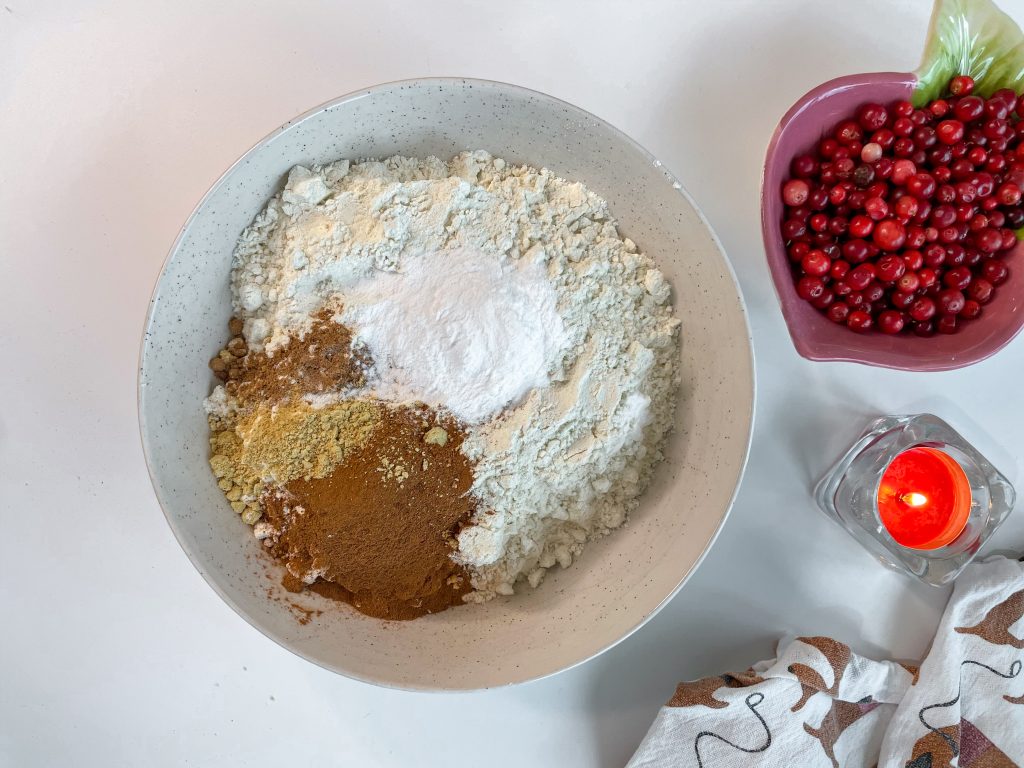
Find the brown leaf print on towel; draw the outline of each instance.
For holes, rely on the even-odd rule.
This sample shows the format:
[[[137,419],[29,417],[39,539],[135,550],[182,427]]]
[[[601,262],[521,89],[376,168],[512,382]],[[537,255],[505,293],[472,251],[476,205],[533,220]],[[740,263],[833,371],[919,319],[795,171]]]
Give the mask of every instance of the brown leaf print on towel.
[[[910,757],[905,764],[905,768],[944,768],[952,765],[953,758],[958,758],[958,767],[963,768],[1016,768],[1016,764],[1000,750],[972,723],[961,718],[959,725],[936,728],[929,724],[925,716],[931,710],[951,707],[959,701],[961,695],[963,668],[969,665],[976,666],[1004,679],[1015,679],[1021,671],[1023,665],[1019,660],[1012,663],[1006,674],[978,661],[964,660],[961,664],[961,683],[956,696],[949,701],[925,706],[919,712],[919,720],[930,732],[917,741],[913,746]]]
[[[911,686],[916,685],[919,679],[920,673],[920,667],[921,666],[902,662],[898,662],[906,671],[912,675]]]
[[[834,768],[839,768],[839,763],[836,758],[834,750],[836,743],[843,732],[855,722],[868,714],[879,706],[878,702],[873,702],[869,696],[859,702],[847,702],[839,700],[834,700],[829,710],[817,727],[812,727],[808,723],[804,723],[804,730],[819,741],[826,755],[830,760]]]
[[[728,703],[715,698],[713,694],[721,688],[735,688],[748,687],[764,681],[752,668],[737,675],[727,674],[704,678],[696,681],[679,683],[673,696],[666,706],[673,707],[704,706],[711,708],[718,709],[726,707]]]
[[[947,726],[926,735],[915,743],[911,759],[905,764],[906,768],[945,768],[952,765],[953,758],[959,757],[958,765],[962,768],[1018,768],[1018,765],[996,746],[972,723],[962,719],[959,726]],[[953,751],[952,744],[958,744],[959,753]]]
[[[821,675],[814,669],[802,663],[795,663],[788,666],[788,671],[796,677],[801,686],[802,696],[791,709],[792,713],[799,711],[815,693],[825,692],[833,697],[837,696],[841,680],[851,658],[851,649],[846,645],[828,637],[816,636],[814,637],[799,637],[798,640],[819,650],[824,656],[833,670],[833,683],[828,687]]]
[[[983,620],[978,624],[972,627],[956,627],[955,631],[959,633],[976,635],[993,644],[1000,645],[1007,645],[1019,649],[1024,648],[1024,641],[1011,634],[1008,629],[1024,616],[1024,589],[1012,594],[1003,601],[990,609]]]

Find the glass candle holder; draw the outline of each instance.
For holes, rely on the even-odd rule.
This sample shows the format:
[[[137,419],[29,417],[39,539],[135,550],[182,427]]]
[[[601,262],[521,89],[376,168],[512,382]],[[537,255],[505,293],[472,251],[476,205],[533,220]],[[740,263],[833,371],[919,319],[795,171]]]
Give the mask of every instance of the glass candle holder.
[[[952,581],[974,557],[1008,515],[1014,504],[1016,494],[1010,482],[953,428],[933,414],[885,417],[874,421],[860,438],[817,485],[814,492],[816,504],[888,567],[911,574],[924,582],[938,586]]]

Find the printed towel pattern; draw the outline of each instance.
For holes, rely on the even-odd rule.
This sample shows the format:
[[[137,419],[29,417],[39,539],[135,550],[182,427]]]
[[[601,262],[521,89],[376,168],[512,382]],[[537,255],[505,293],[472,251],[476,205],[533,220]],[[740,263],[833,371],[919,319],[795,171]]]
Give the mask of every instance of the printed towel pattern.
[[[781,644],[777,659],[759,663],[741,674],[727,674],[679,684],[669,703],[662,710],[627,767],[766,768],[797,766],[809,768],[922,768],[1003,768],[1024,763],[1024,563],[999,558],[971,565],[958,580],[926,660],[919,666],[888,661],[876,661],[857,655],[845,644],[828,637],[801,637]]]

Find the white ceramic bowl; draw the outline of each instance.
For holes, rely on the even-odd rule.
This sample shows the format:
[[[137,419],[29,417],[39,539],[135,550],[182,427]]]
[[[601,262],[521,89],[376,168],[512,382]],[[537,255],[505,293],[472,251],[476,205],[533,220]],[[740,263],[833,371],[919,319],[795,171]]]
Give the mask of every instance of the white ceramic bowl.
[[[733,273],[713,232],[681,185],[645,150],[603,121],[562,101],[514,86],[475,80],[433,79],[392,83],[357,92],[312,110],[279,129],[250,150],[216,182],[187,221],[164,266],[152,299],[142,347],[139,384],[141,436],[154,487],[172,530],[196,568],[233,609],[264,634],[304,658],[352,678],[394,687],[430,690],[478,689],[526,681],[567,669],[611,647],[645,623],[675,594],[702,559],[727,515],[745,465],[752,426],[754,395],[752,350],[743,302]],[[201,403],[214,383],[205,363],[225,342],[230,309],[228,282],[231,256],[238,235],[278,188],[291,166],[344,158],[435,155],[446,159],[462,150],[481,148],[512,162],[549,167],[563,177],[582,182],[607,199],[623,233],[654,257],[674,285],[676,309],[682,320],[682,387],[678,421],[668,454],[638,512],[620,531],[591,544],[569,570],[552,570],[540,588],[478,606],[461,607],[410,622],[381,622],[313,595],[290,596],[279,587],[278,571],[220,493],[208,466],[208,430]],[[306,625],[298,623],[288,600],[325,611]]]

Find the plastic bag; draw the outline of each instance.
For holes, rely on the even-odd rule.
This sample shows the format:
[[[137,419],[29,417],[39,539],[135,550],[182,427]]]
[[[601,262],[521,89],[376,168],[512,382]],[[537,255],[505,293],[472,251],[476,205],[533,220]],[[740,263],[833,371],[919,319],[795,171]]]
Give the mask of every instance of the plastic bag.
[[[974,93],[986,97],[1001,88],[1010,88],[1019,93],[1024,90],[1024,34],[1016,23],[990,0],[936,0],[922,62],[915,74],[918,80],[912,100],[917,107],[942,96],[951,78],[957,75],[970,75],[975,81]]]

